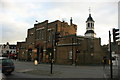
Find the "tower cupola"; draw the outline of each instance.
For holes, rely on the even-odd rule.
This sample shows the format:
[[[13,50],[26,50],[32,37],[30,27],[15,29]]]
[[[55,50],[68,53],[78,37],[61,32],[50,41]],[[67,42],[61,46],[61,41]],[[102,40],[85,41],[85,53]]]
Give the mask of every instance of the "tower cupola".
[[[89,10],[89,17],[87,18],[86,25],[86,29],[85,36],[90,37],[95,37],[96,33],[94,31],[94,22],[95,22],[91,16],[90,9]]]

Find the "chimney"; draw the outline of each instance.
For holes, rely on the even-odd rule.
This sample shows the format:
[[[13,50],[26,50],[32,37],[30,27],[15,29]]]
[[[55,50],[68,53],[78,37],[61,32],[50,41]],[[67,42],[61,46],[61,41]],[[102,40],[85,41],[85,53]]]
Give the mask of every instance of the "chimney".
[[[70,20],[70,24],[72,27],[72,16]]]

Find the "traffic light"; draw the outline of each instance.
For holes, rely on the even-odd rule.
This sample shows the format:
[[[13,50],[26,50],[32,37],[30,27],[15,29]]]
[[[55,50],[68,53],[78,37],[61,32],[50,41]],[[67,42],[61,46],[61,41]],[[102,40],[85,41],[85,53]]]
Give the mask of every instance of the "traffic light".
[[[60,34],[61,33],[57,32],[55,34],[55,46],[56,44],[57,43],[59,42]]]
[[[116,43],[116,41],[120,38],[118,37],[119,33],[118,34],[119,29],[117,29],[113,28],[113,42]]]

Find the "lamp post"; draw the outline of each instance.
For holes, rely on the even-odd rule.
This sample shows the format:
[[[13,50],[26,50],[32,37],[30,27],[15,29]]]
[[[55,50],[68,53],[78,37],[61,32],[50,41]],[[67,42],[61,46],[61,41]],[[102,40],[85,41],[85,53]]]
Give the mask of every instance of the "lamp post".
[[[91,53],[91,59],[92,57],[91,61],[92,61],[91,63],[93,63],[93,57],[94,55],[95,54]]]
[[[53,42],[54,38],[53,40],[54,36],[54,33],[51,32],[51,36],[52,40],[51,38],[52,44],[52,53],[50,53],[50,61],[51,65],[50,72],[52,74],[53,67],[53,63],[54,51],[54,40]]]
[[[50,53],[51,61],[51,67],[50,71],[51,75],[52,73],[53,62],[52,55],[53,57],[52,53]]]
[[[112,57],[111,44],[111,34],[109,30],[109,46],[110,52],[109,50],[110,54],[110,71],[111,75],[110,73],[111,79],[113,78],[113,74],[112,65]]]
[[[72,64],[74,64],[74,63],[73,59],[74,61],[73,57],[74,59],[73,54],[73,37],[72,39]]]

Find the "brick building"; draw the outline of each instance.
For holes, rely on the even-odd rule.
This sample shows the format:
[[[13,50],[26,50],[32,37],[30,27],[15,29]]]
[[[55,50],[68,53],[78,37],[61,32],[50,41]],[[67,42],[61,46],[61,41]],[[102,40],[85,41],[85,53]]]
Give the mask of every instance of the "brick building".
[[[19,54],[19,59],[21,60],[25,60],[32,61],[35,59],[36,59],[40,62],[50,62],[50,54],[53,53],[53,55],[54,63],[59,64],[78,64],[76,65],[85,64],[100,64],[102,60],[103,56],[105,56],[106,53],[103,50],[101,46],[101,39],[95,37],[96,33],[94,31],[94,22],[95,22],[91,16],[91,14],[90,13],[88,19],[87,17],[86,25],[86,29],[85,36],[78,36],[76,35],[77,29],[77,25],[73,24],[72,21],[72,17],[70,20],[70,26],[67,22],[63,21],[62,22],[58,20],[49,23],[47,19],[46,21],[40,23],[34,24],[34,27],[29,29],[28,29],[26,41],[24,42],[18,42],[17,45],[17,51]],[[55,47],[55,36],[56,32],[59,32],[61,36],[61,38],[59,38],[59,41]]]
[[[57,47],[57,50],[56,63],[61,64],[75,64],[79,65],[84,64],[101,64],[101,62],[104,55],[105,57],[105,52],[103,50],[101,46],[101,39],[99,38],[89,38],[84,36],[68,35],[70,36],[65,36],[62,38],[61,39]]]
[[[74,34],[74,35],[76,34],[77,26],[74,24],[72,24],[72,19],[71,17],[70,24],[69,26],[68,23],[64,21],[62,22],[58,20],[54,21],[55,22],[48,23],[48,20],[45,21],[40,23],[34,24],[34,27],[29,29],[28,30],[27,37],[25,42],[18,42],[17,45],[17,50],[19,53],[19,59],[22,60],[32,60],[36,59],[40,62],[49,62],[50,52],[53,53],[54,50],[55,52],[55,47],[53,46],[54,44],[55,39],[54,37],[56,32],[59,32],[62,38],[62,36],[65,36]],[[23,55],[24,53],[24,57]]]

